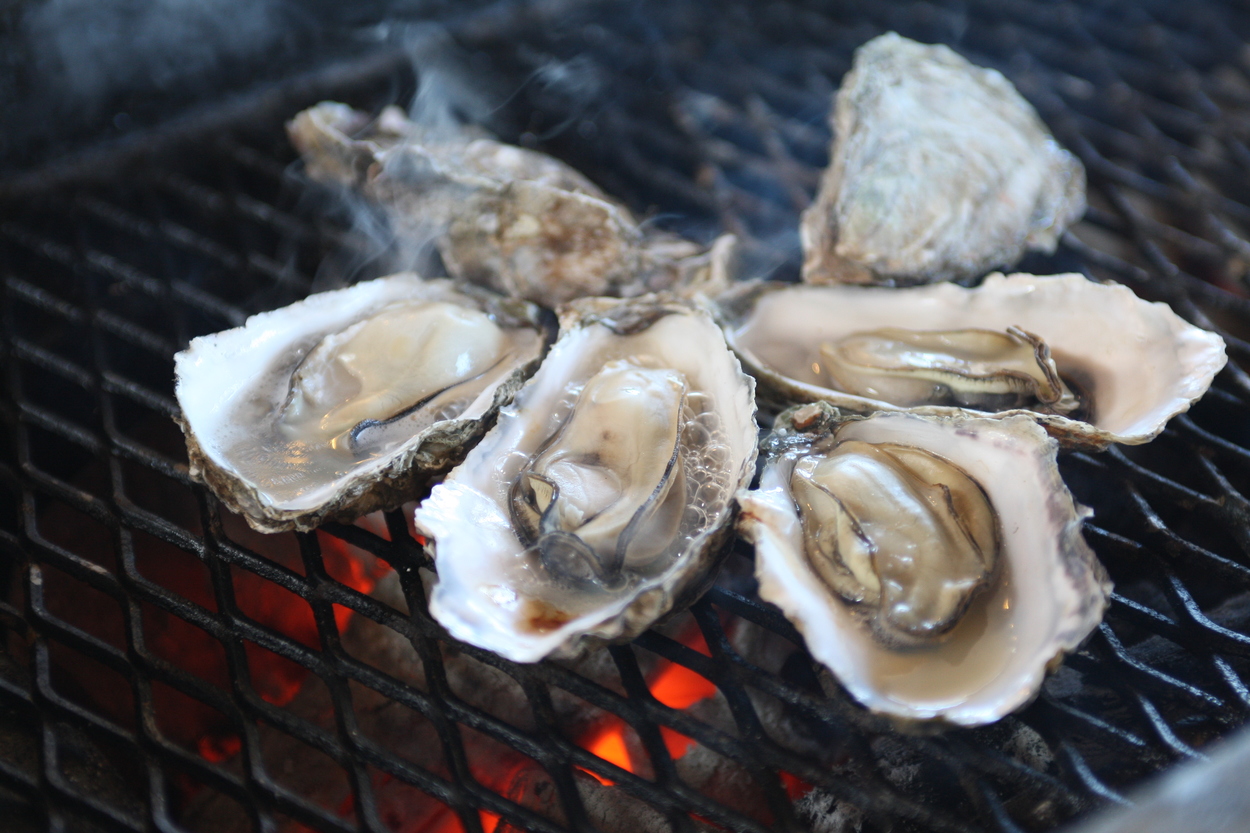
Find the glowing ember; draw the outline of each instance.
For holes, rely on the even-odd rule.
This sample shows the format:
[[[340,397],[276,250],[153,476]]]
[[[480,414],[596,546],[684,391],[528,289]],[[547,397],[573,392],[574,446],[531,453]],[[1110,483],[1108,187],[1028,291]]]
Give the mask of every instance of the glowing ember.
[[[684,666],[664,660],[658,668],[649,687],[654,697],[663,704],[675,709],[686,709],[695,703],[716,693],[716,687],[711,681],[694,671]],[[665,726],[660,726],[661,734],[670,755],[675,760],[685,755],[695,741]],[[696,628],[687,638],[682,640],[685,645],[705,654],[710,654],[701,632]]]
[[[788,772],[780,771],[778,774],[789,799],[793,802],[807,795],[813,788],[813,786],[794,775]]]
[[[598,731],[595,738],[588,743],[581,744],[593,754],[630,772],[637,772],[631,759],[625,741],[625,729],[624,722],[618,718],[613,718],[606,726]],[[589,770],[583,770],[604,785],[610,785],[614,783]]]
[[[653,697],[665,705],[675,709],[684,709],[716,693],[716,686],[709,680],[691,669],[667,660],[659,660],[647,685]],[[612,716],[577,743],[601,759],[632,773],[640,772],[639,762],[632,761],[626,738],[627,727],[622,719]],[[662,737],[671,757],[675,760],[685,755],[695,741],[667,727],[660,726]],[[696,627],[691,627],[679,638],[683,644],[706,655],[710,654],[701,631]],[[612,785],[611,781],[593,772],[582,770],[604,785]]]
[[[675,709],[684,709],[703,699],[714,695],[717,687],[709,680],[691,669],[672,663],[665,663],[649,687],[654,697],[660,702]]]
[[[333,579],[363,594],[371,592],[379,579],[390,572],[391,568],[383,561],[319,530],[317,534],[327,572]],[[346,629],[354,612],[349,609],[335,605],[334,610],[335,622],[340,634]],[[389,535],[383,523],[368,527],[377,534],[389,540]]]
[[[308,647],[320,648],[320,641],[312,609],[303,599],[254,573],[240,570],[234,574],[235,596],[240,611],[260,624],[274,629]],[[390,571],[390,566],[366,552],[318,530],[317,535],[326,572],[333,579],[364,594],[370,593],[380,578]],[[245,648],[252,684],[263,699],[277,706],[287,705],[298,693],[309,672],[303,667],[247,641]],[[246,544],[269,559],[295,570],[300,570],[298,552],[288,536],[266,536],[240,531],[240,537],[246,536]],[[203,736],[197,745],[201,755],[211,761],[225,759],[240,748],[238,736],[226,735],[213,740]],[[333,611],[336,626],[341,634],[350,622],[353,611],[335,604]],[[380,516],[368,516],[360,524],[376,534],[385,535],[385,525]],[[196,658],[183,657],[178,664],[196,664]]]
[[[241,748],[241,739],[236,735],[203,735],[198,743],[197,750],[201,757],[212,763],[217,763],[231,757],[239,752]]]
[[[448,806],[444,810],[425,824],[411,830],[405,828],[401,833],[466,833],[465,827],[457,814]],[[499,815],[483,810],[478,810],[482,830],[486,833],[492,833],[496,828],[500,819]]]

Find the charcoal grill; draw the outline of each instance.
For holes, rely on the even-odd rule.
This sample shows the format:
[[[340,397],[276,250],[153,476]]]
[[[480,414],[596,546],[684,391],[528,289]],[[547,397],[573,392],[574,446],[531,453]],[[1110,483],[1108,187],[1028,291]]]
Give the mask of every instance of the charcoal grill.
[[[801,647],[793,626],[753,594],[749,551],[738,545],[717,584],[680,623],[609,649],[613,679],[596,683],[565,664],[519,666],[451,640],[425,613],[421,580],[431,564],[398,511],[372,530],[343,524],[259,546],[188,475],[172,395],[172,355],[192,338],[302,297],[314,287],[381,274],[387,262],[321,191],[301,179],[281,121],[324,96],[372,108],[411,94],[414,74],[402,48],[379,34],[377,48],[169,121],[128,141],[79,146],[55,163],[0,183],[1,368],[0,547],[0,809],[9,830],[199,830],[191,812],[211,795],[254,830],[385,831],[399,823],[378,808],[377,784],[397,782],[450,808],[437,829],[481,831],[484,823],[541,831],[592,829],[585,772],[596,774],[672,830],[836,830],[834,809],[870,830],[1013,831],[1052,829],[1125,798],[1148,775],[1205,758],[1207,745],[1244,724],[1250,705],[1250,380],[1240,368],[1250,361],[1250,64],[1250,16],[1240,3],[1046,2],[1035,0],[724,4],[642,0],[634,3],[507,3],[443,20],[466,66],[509,92],[486,117],[500,135],[566,159],[653,221],[703,241],[724,229],[744,238],[753,270],[787,280],[798,274],[797,215],[811,197],[826,157],[828,104],[855,46],[886,30],[950,46],[1011,78],[1088,170],[1090,210],[1051,257],[1032,256],[1021,268],[1116,280],[1225,335],[1233,361],[1204,400],[1148,446],[1063,456],[1064,479],[1096,515],[1084,533],[1117,584],[1106,620],[1027,709],[993,726],[932,736],[902,736],[821,683],[801,649],[777,669],[740,650],[744,624]],[[571,695],[624,722],[649,763],[635,774],[594,754],[554,718],[553,698]],[[360,729],[361,692],[421,715],[437,740],[429,759],[406,759]],[[456,692],[443,671],[450,656],[467,656],[515,680],[529,718],[520,726]],[[661,658],[714,682],[732,720],[718,725],[654,698],[644,673]],[[661,729],[674,730],[721,757],[756,801],[748,807],[684,782]],[[345,650],[339,624],[348,609],[358,623],[400,634],[425,671],[418,686]],[[332,808],[305,795],[265,755],[275,732],[338,772],[347,799]],[[465,745],[471,735],[527,757],[546,784],[547,803],[523,802],[486,776]],[[384,601],[344,579],[339,541],[395,569],[404,601]],[[319,691],[327,709],[312,719],[268,691],[261,670],[276,664]],[[299,633],[265,623],[242,586],[276,586],[312,623]],[[160,636],[168,624],[210,646],[217,672],[196,674]],[[784,744],[764,717],[779,715],[813,743]],[[184,737],[179,722],[203,714],[211,742]],[[159,561],[193,578],[171,582]]]

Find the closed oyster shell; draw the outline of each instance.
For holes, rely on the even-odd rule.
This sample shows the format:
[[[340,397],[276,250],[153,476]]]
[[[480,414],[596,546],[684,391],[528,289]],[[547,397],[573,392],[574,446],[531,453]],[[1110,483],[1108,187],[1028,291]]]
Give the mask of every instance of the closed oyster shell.
[[[424,281],[409,272],[362,283],[346,289],[316,294],[288,307],[252,316],[243,326],[196,339],[175,357],[180,423],[186,436],[192,477],[207,484],[225,504],[262,532],[313,528],[328,520],[347,520],[413,499],[429,479],[455,466],[475,439],[484,433],[499,406],[512,397],[542,355],[546,340],[534,307],[473,288],[464,292],[447,280]],[[380,339],[350,341],[365,323],[396,312],[413,311],[425,323],[445,310],[453,315],[449,326],[431,332],[427,343],[455,366],[434,368],[429,353],[421,352],[415,366],[431,372],[431,390],[395,390],[386,375],[395,372],[395,351],[386,331]],[[371,376],[378,385],[371,400],[377,412],[357,408],[369,390],[361,389],[340,402],[339,394]],[[437,341],[450,332],[459,339],[467,333],[484,333],[491,341],[481,349]],[[393,382],[405,386],[412,371],[400,369]],[[428,404],[415,409],[409,400],[428,397]],[[330,354],[330,364],[310,366]],[[381,353],[361,353],[369,345]],[[371,370],[380,358],[382,370]]]
[[[1143,301],[1124,285],[1095,283],[1078,274],[1037,276],[1020,273],[1007,276],[992,273],[980,286],[970,289],[947,283],[919,287],[807,286],[761,283],[743,285],[717,298],[728,341],[760,384],[762,397],[783,405],[824,400],[853,411],[912,410],[951,416],[968,410],[934,405],[916,408],[834,390],[821,367],[820,345],[857,333],[889,327],[921,331],[949,331],[976,328],[1003,331],[1016,326],[1045,340],[1061,375],[1076,385],[1083,395],[1082,418],[1020,410],[1005,410],[998,415],[1027,414],[1066,445],[1101,449],[1111,443],[1140,444],[1155,438],[1172,416],[1185,411],[1203,395],[1226,360],[1222,338],[1182,320],[1166,304]]]
[[[630,296],[716,279],[727,259],[677,236],[640,225],[626,207],[611,199],[575,169],[547,155],[506,144],[471,132],[423,131],[395,107],[386,108],[376,122],[345,105],[326,101],[295,116],[287,130],[313,178],[359,189],[384,207],[403,258],[415,263],[421,249],[433,241],[450,275],[551,308],[581,296]]]
[[[689,304],[652,296],[634,300],[588,299],[569,305],[561,313],[562,334],[541,366],[483,440],[416,510],[416,527],[431,538],[439,577],[430,597],[430,612],[453,636],[520,662],[572,655],[590,643],[629,640],[673,608],[692,601],[705,587],[723,551],[736,507],[733,495],[748,484],[754,472],[757,436],[753,380],[745,376],[709,314]],[[605,414],[603,390],[623,391],[606,377],[636,373],[639,391],[647,385],[678,390],[684,415],[674,463],[682,482],[667,476],[622,499],[640,511],[619,513],[615,504],[590,515],[582,528],[559,517],[583,510],[545,512],[554,541],[583,533],[586,538],[559,552],[545,550],[528,536],[534,524],[529,502],[543,510],[555,484],[588,492],[637,480],[643,473],[616,468],[610,459],[639,444],[657,444],[668,459],[666,405],[653,420],[636,407],[620,418]],[[604,535],[592,526],[611,515],[656,518],[659,524],[630,532],[645,543],[636,551],[621,548],[620,570],[580,570],[585,546]],[[668,510],[666,490],[683,490],[679,524]],[[655,543],[656,528],[678,528],[670,547]],[[583,420],[575,412],[583,396],[597,397],[594,410]],[[596,429],[613,435],[603,452],[595,452],[592,443]]]
[[[777,604],[804,636],[810,651],[858,702],[903,724],[974,726],[992,722],[1030,702],[1047,672],[1078,646],[1100,621],[1111,591],[1110,581],[1079,532],[1088,510],[1075,504],[1057,472],[1055,442],[1028,418],[923,417],[911,414],[878,414],[867,418],[843,417],[828,403],[815,403],[782,414],[766,447],[768,451],[758,490],[741,495],[740,529],[756,545],[756,570],[761,598]],[[922,449],[957,465],[983,489],[997,517],[1001,540],[999,562],[990,584],[973,598],[957,624],[940,640],[901,648],[881,639],[853,603],[848,603],[823,581],[805,553],[802,521],[789,485],[797,460],[847,441],[894,444]]]
[[[836,97],[831,155],[816,201],[802,216],[803,280],[812,283],[838,282],[904,284],[973,278],[993,268],[1014,265],[1028,249],[1052,252],[1063,230],[1085,212],[1085,173],[1079,161],[1055,142],[1034,110],[999,72],[974,66],[944,45],[922,45],[890,32],[861,45]]]

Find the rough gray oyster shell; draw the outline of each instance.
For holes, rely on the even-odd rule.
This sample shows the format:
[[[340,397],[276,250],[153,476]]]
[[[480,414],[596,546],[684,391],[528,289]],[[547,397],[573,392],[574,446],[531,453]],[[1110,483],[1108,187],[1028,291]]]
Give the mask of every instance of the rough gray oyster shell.
[[[728,257],[725,244],[708,250],[682,238],[638,223],[626,207],[611,199],[577,170],[545,154],[503,143],[467,129],[427,131],[410,121],[397,107],[386,107],[376,121],[344,104],[324,102],[298,114],[288,125],[289,137],[304,158],[310,177],[358,189],[384,208],[404,260],[414,264],[422,247],[434,243],[451,277],[482,285],[508,296],[522,298],[550,308],[579,297],[600,296],[624,297],[722,279]]]
[[[1085,212],[1085,172],[1079,161],[1055,142],[1033,108],[999,72],[974,66],[944,45],[922,45],[890,32],[861,45],[836,97],[831,154],[815,203],[804,212],[801,224],[804,281],[815,283],[835,282],[909,284],[970,278],[1017,262],[1026,250],[1053,251],[1063,230]]]

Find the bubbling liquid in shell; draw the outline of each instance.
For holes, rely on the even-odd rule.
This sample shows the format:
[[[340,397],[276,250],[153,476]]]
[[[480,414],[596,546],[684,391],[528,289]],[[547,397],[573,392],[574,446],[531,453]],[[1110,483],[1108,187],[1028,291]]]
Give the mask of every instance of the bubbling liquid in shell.
[[[640,550],[628,549],[629,557],[620,564],[609,564],[614,556],[596,551],[600,559],[594,569],[581,572],[600,573],[592,578],[563,575],[564,569],[545,558],[537,542],[529,544],[527,556],[533,581],[546,585],[553,576],[568,590],[551,599],[549,590],[542,594],[571,616],[596,605],[595,596],[601,593],[618,594],[627,593],[642,580],[665,572],[695,538],[706,531],[730,498],[732,484],[725,472],[729,447],[720,418],[715,411],[712,396],[686,388],[680,400],[680,423],[677,428],[677,463],[681,474],[672,476],[671,488],[663,497],[665,505],[650,513],[646,520],[662,527],[660,531],[649,529],[634,532],[644,544]],[[557,434],[567,422],[590,382],[570,387],[548,423],[550,431]],[[662,376],[682,374],[653,369],[645,372]],[[647,514],[646,506],[639,514]],[[656,540],[661,533],[665,540]]]
[[[277,364],[256,394],[239,405],[236,424],[248,427],[226,447],[241,476],[266,492],[276,507],[300,508],[300,500],[365,463],[388,453],[438,422],[460,415],[482,392],[512,372],[540,335],[529,329],[503,329],[481,311],[440,301],[394,303],[340,331],[323,334]],[[275,409],[269,385],[285,387],[285,394]]]

